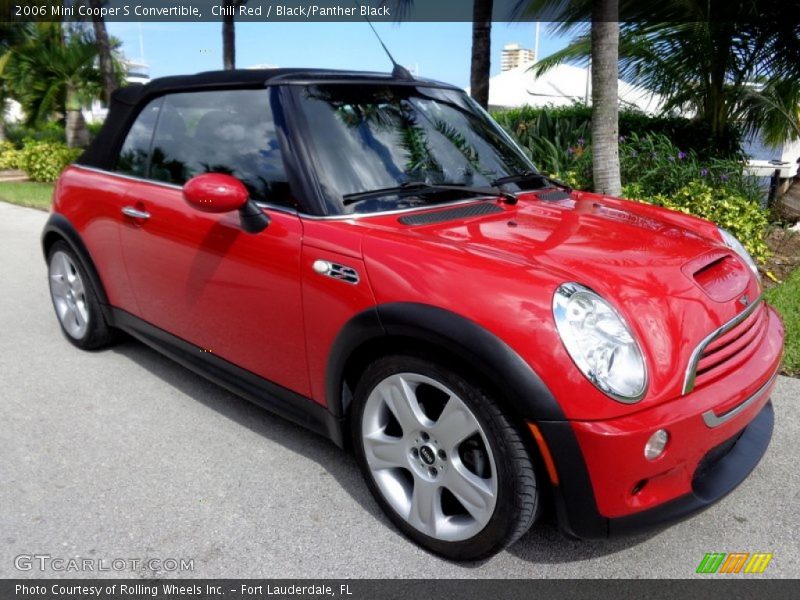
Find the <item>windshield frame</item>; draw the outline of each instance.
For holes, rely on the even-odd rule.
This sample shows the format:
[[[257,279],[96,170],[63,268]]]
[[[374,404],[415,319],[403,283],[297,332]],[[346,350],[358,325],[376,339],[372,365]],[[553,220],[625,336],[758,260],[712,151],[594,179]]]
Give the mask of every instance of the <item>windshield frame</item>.
[[[444,83],[426,80],[402,80],[377,78],[349,79],[308,78],[297,81],[280,81],[272,85],[279,95],[286,121],[286,129],[291,139],[287,145],[299,172],[296,181],[302,182],[302,195],[310,212],[299,214],[309,218],[346,220],[401,213],[479,202],[496,196],[471,196],[452,200],[371,212],[349,212],[338,210],[337,206],[328,200],[323,190],[316,164],[316,152],[309,126],[302,108],[302,91],[310,86],[330,84],[343,85],[355,85],[409,86],[419,88],[435,88],[461,94],[478,116],[485,118],[492,127],[534,172],[538,172],[526,154],[516,142],[494,119],[460,88]]]

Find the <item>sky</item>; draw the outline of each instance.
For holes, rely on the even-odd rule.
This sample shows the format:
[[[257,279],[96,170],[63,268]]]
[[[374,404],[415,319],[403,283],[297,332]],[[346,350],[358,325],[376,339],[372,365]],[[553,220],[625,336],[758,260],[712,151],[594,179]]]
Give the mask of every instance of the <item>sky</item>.
[[[257,65],[287,67],[332,68],[389,71],[391,66],[377,40],[365,22],[349,23],[237,23],[237,67],[244,68]],[[130,59],[143,59],[150,67],[151,77],[191,73],[222,68],[221,23],[134,23],[108,22],[109,33],[122,41],[123,54]],[[469,86],[471,23],[374,23],[396,60],[422,77],[436,79],[463,87]],[[505,43],[518,42],[524,47],[534,48],[535,23],[494,23],[492,31],[491,75],[499,74],[501,50]],[[541,24],[539,40],[539,56],[543,57],[564,46],[568,40],[549,31],[547,25]]]

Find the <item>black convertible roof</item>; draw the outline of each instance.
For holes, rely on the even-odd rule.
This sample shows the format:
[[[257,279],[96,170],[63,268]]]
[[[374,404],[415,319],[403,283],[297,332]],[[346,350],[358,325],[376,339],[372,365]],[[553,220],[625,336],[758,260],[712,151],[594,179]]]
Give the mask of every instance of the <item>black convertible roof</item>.
[[[131,123],[139,111],[139,107],[151,99],[165,94],[199,90],[260,88],[270,85],[334,82],[414,84],[458,89],[451,85],[426,79],[400,79],[386,73],[323,69],[275,68],[271,69],[246,69],[202,72],[196,74],[164,77],[155,79],[146,84],[133,84],[120,88],[113,93],[106,122],[92,143],[78,160],[78,164],[104,169],[111,168],[115,156]]]
[[[211,71],[188,75],[172,76],[155,79],[146,84],[134,84],[119,89],[116,94],[118,100],[127,104],[134,104],[146,97],[173,92],[203,89],[236,88],[255,87],[285,83],[294,83],[326,81],[334,81],[411,83],[455,87],[451,85],[424,79],[409,80],[399,79],[387,73],[337,70],[326,69],[275,68],[273,69],[254,69]]]

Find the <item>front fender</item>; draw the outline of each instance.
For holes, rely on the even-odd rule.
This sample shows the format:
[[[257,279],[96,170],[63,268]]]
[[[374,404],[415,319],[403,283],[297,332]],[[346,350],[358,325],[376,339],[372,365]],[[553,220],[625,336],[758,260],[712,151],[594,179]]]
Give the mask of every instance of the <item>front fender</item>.
[[[563,421],[565,417],[555,398],[534,370],[505,342],[475,322],[445,309],[419,303],[400,302],[383,304],[357,314],[345,325],[332,346],[326,374],[326,394],[331,412],[340,417],[344,415],[346,408],[342,392],[345,372],[350,359],[362,345],[383,339],[400,338],[419,341],[448,353],[467,365],[494,386],[522,419],[533,421]]]

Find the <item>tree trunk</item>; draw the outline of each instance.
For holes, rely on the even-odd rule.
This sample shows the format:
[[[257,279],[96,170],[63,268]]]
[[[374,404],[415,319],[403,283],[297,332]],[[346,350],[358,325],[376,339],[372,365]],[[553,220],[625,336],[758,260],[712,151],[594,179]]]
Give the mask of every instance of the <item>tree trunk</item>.
[[[111,95],[117,86],[115,75],[110,43],[106,25],[103,18],[99,16],[93,16],[92,18],[96,44],[99,58],[99,66],[103,82],[104,95],[104,99],[107,104],[110,104]],[[101,0],[90,0],[90,6],[94,9],[98,9],[105,3]]]
[[[592,153],[594,190],[599,193],[617,196],[621,193],[621,188],[618,137],[618,49],[619,42],[618,0],[594,0],[592,10],[591,41],[592,65],[591,70],[592,84]]]
[[[470,89],[472,98],[484,108],[488,108],[489,96],[489,85],[491,50],[491,41],[490,37],[492,21],[493,0],[474,0],[473,11],[472,45],[471,64]]]
[[[85,120],[82,112],[82,108],[75,92],[74,86],[68,84],[66,95],[66,126],[65,130],[67,145],[72,148],[81,147],[86,147],[89,143],[89,135]]]
[[[228,10],[234,9],[237,3],[233,0],[225,0],[224,5],[227,13],[223,16],[222,34],[223,40],[223,66],[225,70],[232,70],[236,68],[235,27],[234,16],[227,14]]]

